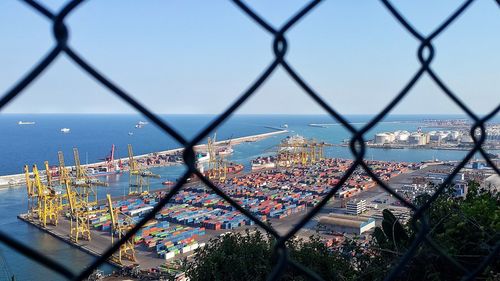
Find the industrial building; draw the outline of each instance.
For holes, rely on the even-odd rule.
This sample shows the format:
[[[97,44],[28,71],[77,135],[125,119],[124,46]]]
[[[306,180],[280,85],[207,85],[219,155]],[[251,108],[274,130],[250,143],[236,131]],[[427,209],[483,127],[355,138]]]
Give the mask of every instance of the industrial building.
[[[346,205],[346,209],[347,209],[346,213],[352,215],[358,215],[364,213],[366,210],[366,200],[362,200],[354,199],[355,200],[350,200]]]
[[[500,141],[500,126],[492,126],[487,128],[486,129],[486,141]]]
[[[440,181],[439,183],[445,182],[444,181],[449,175],[449,173],[430,172],[429,174],[428,172],[426,178],[431,180],[435,179]],[[452,182],[460,181],[464,181],[465,179],[465,174],[463,173],[457,173],[453,178]]]
[[[393,132],[387,132],[377,133],[374,138],[374,144],[380,145],[397,143],[400,144],[423,145],[429,144],[430,139],[430,135],[426,133],[418,132],[413,132],[411,133],[407,131],[401,130]]]
[[[451,182],[452,185],[453,183],[453,196],[456,197],[465,198],[467,194],[468,188],[468,184],[466,180],[465,179],[465,174],[463,173],[457,173],[453,178]],[[426,177],[426,180],[437,185],[442,184],[446,179],[449,175],[450,174],[444,173],[428,173]]]
[[[327,216],[324,216],[319,219],[319,227],[325,230],[334,232],[339,233],[354,234],[359,235],[374,228],[375,226],[375,219],[371,218],[356,216],[341,214],[332,213]]]
[[[467,146],[471,145],[475,142],[467,130],[462,129],[458,130],[434,130],[427,132],[423,132],[420,127],[418,130],[413,132],[409,132],[404,130],[399,130],[392,132],[382,132],[375,134],[373,140],[370,144],[377,146],[406,145],[412,146],[441,145],[455,145]],[[500,125],[492,125],[485,128],[486,137],[485,139],[487,143],[495,145],[500,144]],[[476,133],[476,138],[480,135],[477,131]]]
[[[378,144],[384,144],[393,143],[395,140],[395,135],[394,133],[386,132],[384,133],[379,133],[375,135],[375,143]]]
[[[411,133],[408,139],[408,143],[412,145],[425,145],[429,143],[430,138],[429,134],[418,132],[413,132],[415,133]]]
[[[462,134],[458,131],[431,131],[427,134],[429,134],[429,140],[432,142],[438,142],[436,143],[445,142],[454,142],[458,141],[458,140],[461,135]]]

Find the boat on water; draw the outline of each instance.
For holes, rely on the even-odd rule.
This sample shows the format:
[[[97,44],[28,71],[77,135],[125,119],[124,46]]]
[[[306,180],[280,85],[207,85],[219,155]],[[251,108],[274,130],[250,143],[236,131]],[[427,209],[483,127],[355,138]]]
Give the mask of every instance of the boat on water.
[[[208,153],[204,154],[202,153],[198,153],[196,156],[196,161],[199,163],[206,162],[210,160],[210,155]]]
[[[235,151],[231,148],[233,147],[228,146],[218,151],[218,155],[224,156],[232,154]]]
[[[281,125],[281,128],[287,129],[288,128],[288,124],[285,124]]]
[[[131,136],[133,135],[133,132],[128,132],[128,135]]]
[[[304,145],[308,142],[307,141],[305,137],[297,134],[298,135],[288,136],[281,141],[285,148],[288,146],[300,145]]]
[[[169,180],[162,182],[162,185],[168,186],[172,186],[176,183],[172,181],[167,181]]]
[[[328,126],[323,124],[318,124],[310,123],[312,124],[308,124],[308,126],[313,127],[324,128],[328,128]]]
[[[60,129],[60,132],[65,133],[69,133],[70,131],[70,129],[68,128],[64,128]]]
[[[36,123],[32,121],[20,121],[16,124],[21,125],[33,125]]]
[[[228,166],[227,167],[227,173],[230,174],[236,174],[242,171],[243,171],[244,167],[242,164],[239,164],[230,162]]]
[[[141,128],[150,123],[147,122],[145,121],[139,121],[135,126],[135,128]]]
[[[110,153],[104,158],[99,160],[104,160],[106,164],[95,167],[89,167],[88,170],[89,174],[94,177],[106,176],[118,174],[122,172],[121,166],[121,162],[117,163],[116,162],[114,158],[115,148],[115,147],[114,143],[111,147]]]
[[[99,166],[101,167],[94,167],[96,168],[91,167],[87,169],[88,172],[90,176],[95,177],[107,176],[112,175],[120,174],[121,172],[122,171],[118,167],[114,169],[108,169],[110,168],[103,166]]]
[[[268,156],[270,157],[259,157],[251,161],[251,170],[254,171],[265,169],[271,169],[276,167],[276,161],[275,157]]]

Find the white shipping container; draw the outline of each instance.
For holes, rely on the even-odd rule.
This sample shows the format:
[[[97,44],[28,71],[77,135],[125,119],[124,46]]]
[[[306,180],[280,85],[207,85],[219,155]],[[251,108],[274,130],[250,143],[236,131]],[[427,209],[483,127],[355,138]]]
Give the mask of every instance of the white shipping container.
[[[194,250],[198,248],[199,246],[199,244],[197,243],[195,243],[191,245],[191,250]]]
[[[142,213],[150,210],[154,208],[151,206],[147,206],[145,207],[139,208],[134,210],[130,210],[129,213],[130,216],[135,216],[136,214],[140,214]]]
[[[165,255],[165,259],[168,260],[174,258],[175,254],[174,252],[166,252]]]
[[[187,246],[182,248],[182,253],[186,253],[190,251],[191,251],[190,246]]]

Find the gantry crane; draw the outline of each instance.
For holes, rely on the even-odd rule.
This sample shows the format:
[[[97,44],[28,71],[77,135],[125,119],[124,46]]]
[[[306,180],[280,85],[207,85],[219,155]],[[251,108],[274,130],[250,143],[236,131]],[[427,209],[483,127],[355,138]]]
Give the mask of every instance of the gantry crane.
[[[160,176],[153,173],[149,170],[140,166],[136,159],[134,159],[133,149],[131,144],[128,144],[129,168],[129,195],[138,195],[145,194],[149,193],[150,187],[150,178],[159,178]]]
[[[52,175],[50,170],[49,163],[50,162],[46,161],[44,162],[46,177],[47,186],[52,187],[53,187],[52,179]]]
[[[73,148],[74,159],[76,172],[75,177],[72,183],[73,187],[78,190],[77,193],[80,196],[87,197],[82,200],[92,205],[97,205],[98,198],[97,195],[96,186],[107,186],[107,183],[98,180],[89,176],[87,172],[85,167],[81,165],[79,155],[78,148]]]
[[[96,209],[94,205],[90,202],[86,201],[88,197],[84,195],[84,196],[78,193],[78,189],[72,188],[69,184],[66,187],[66,192],[68,199],[69,208],[70,212],[70,239],[77,244],[80,239],[91,241],[90,222],[90,217],[97,214],[107,212],[106,210]]]
[[[56,192],[53,188],[46,185],[42,183],[38,169],[34,164],[32,169],[34,178],[32,188],[32,190],[35,195],[34,205],[33,218],[37,217],[41,225],[45,227],[47,226],[47,224],[57,225],[58,222],[59,212],[61,209],[60,205],[61,201],[61,193]]]
[[[324,146],[333,146],[324,142],[318,142],[314,139],[308,140],[302,137],[293,137],[283,140],[279,145],[277,156],[277,166],[282,167],[290,167],[294,166],[298,164],[304,165],[313,164],[324,159]]]
[[[68,204],[67,200],[67,196],[65,186],[68,184],[62,184],[59,182],[54,180],[53,177],[48,160],[44,162],[45,167],[45,171],[47,187],[48,187],[53,190],[58,197],[59,201],[57,205],[59,209],[58,212],[62,212],[63,208],[67,206]]]
[[[66,203],[69,207],[70,227],[70,239],[77,244],[80,239],[91,241],[90,223],[90,216],[103,211],[94,209],[94,206],[97,205],[97,193],[95,187],[98,186],[106,186],[106,183],[101,182],[89,176],[85,168],[81,165],[77,148],[74,148],[73,151],[75,163],[75,173],[73,179],[70,175],[70,171],[65,166],[63,153],[60,151],[58,152],[59,164],[59,183],[66,191]]]
[[[70,238],[72,242],[78,243],[79,239],[83,239],[89,241],[91,240],[90,226],[89,215],[89,205],[79,200],[80,197],[75,190],[72,190],[71,185],[66,186],[67,191],[68,201],[70,209]]]
[[[65,186],[69,184],[71,182],[68,169],[66,168],[64,160],[64,156],[62,151],[58,151],[59,169],[58,168],[59,179],[59,183],[61,186]]]
[[[58,160],[59,164],[58,169],[58,182],[53,179],[51,181],[52,185],[58,184],[58,187],[61,192],[62,196],[61,197],[61,207],[62,209],[68,206],[69,206],[69,196],[67,193],[67,187],[71,186],[72,181],[70,177],[70,173],[68,169],[65,165],[63,152],[62,151],[58,151]]]
[[[107,194],[108,208],[111,219],[111,232],[111,244],[114,245],[114,235],[117,234],[119,241],[132,227],[132,219],[124,214],[118,211],[118,208],[114,209],[113,207],[112,200],[110,194]],[[118,255],[114,257],[120,265],[122,262],[122,258],[125,258],[133,262],[136,262],[135,250],[134,245],[133,239],[131,238],[121,245],[118,251]],[[119,214],[122,214],[124,220],[120,222]]]
[[[310,156],[313,162],[318,161],[325,159],[324,148],[327,147],[331,147],[334,145],[323,141],[321,142],[319,142],[314,139],[310,140],[311,148]]]
[[[215,145],[216,141],[216,134],[214,134],[214,138],[212,139],[208,136],[207,145],[207,152],[209,155],[209,161],[208,170],[205,174],[207,175],[209,179],[214,180],[221,182],[225,181],[227,177],[227,163],[223,156],[217,154]]]
[[[38,209],[37,207],[38,203],[37,200],[38,200],[36,191],[34,190],[35,186],[34,181],[31,176],[29,170],[29,166],[25,164],[24,168],[26,185],[27,189],[28,201],[28,219],[32,220],[34,217],[38,215],[37,213]]]

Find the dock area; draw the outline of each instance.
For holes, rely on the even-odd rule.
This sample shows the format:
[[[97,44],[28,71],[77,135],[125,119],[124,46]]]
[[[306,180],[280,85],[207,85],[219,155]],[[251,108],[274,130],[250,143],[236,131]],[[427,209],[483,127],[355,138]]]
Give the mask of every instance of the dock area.
[[[155,219],[142,228],[134,237],[133,243],[137,260],[133,261],[124,259],[121,264],[114,262],[115,266],[126,266],[139,263],[142,269],[158,268],[166,262],[191,256],[197,248],[202,247],[209,240],[227,232],[237,232],[256,229],[256,224],[199,182],[191,182],[178,192],[160,212],[156,214]],[[222,190],[261,221],[268,221],[280,234],[284,234],[300,221],[302,217],[324,197],[339,180],[352,163],[352,160],[328,158],[306,165],[300,165],[284,169],[269,169],[235,175],[222,182],[216,183]],[[97,215],[91,215],[88,222],[91,235],[91,240],[80,239],[77,244],[70,239],[71,227],[69,218],[61,216],[57,225],[40,226],[39,220],[31,220],[25,215],[19,215],[20,219],[60,239],[93,255],[98,256],[111,246],[112,223],[106,203],[101,200],[96,207]],[[170,187],[144,195],[112,198],[113,207],[120,213],[119,221],[130,219],[132,224],[137,222],[148,212],[166,195]],[[361,192],[372,189],[377,185],[361,170],[356,172],[352,179],[348,180],[337,194],[337,198],[357,196]],[[372,161],[368,164],[385,180],[419,168],[417,164],[379,161]],[[316,217],[297,236],[306,238],[315,233]],[[341,199],[332,199],[320,214],[324,214],[335,206],[340,206]]]

